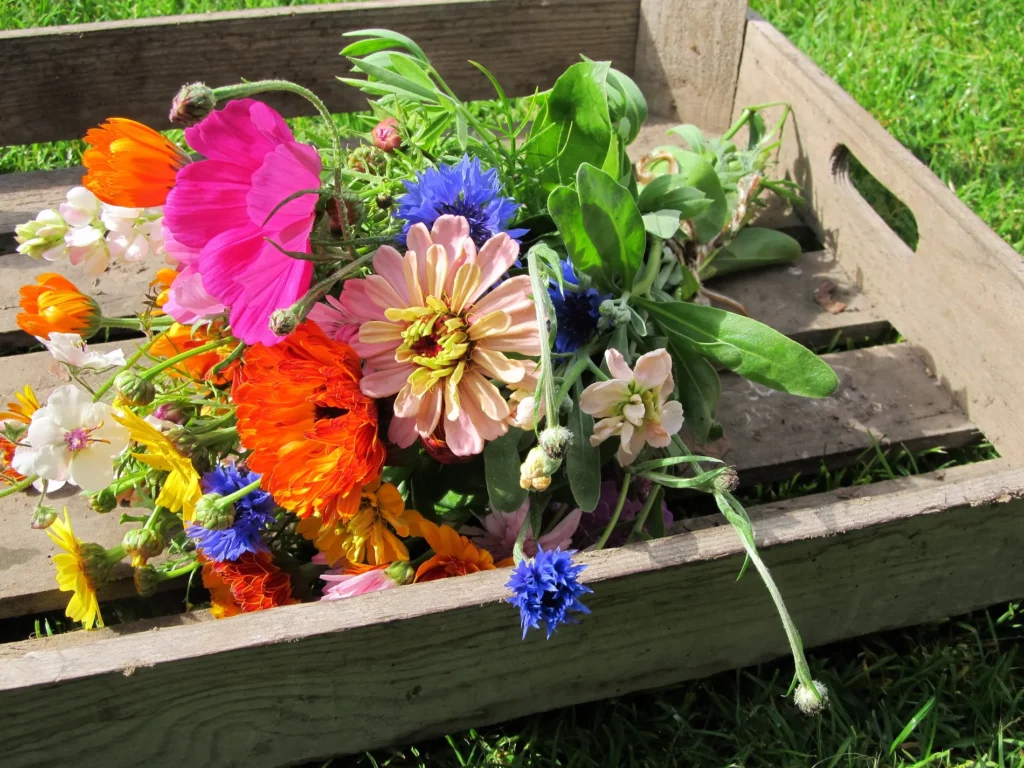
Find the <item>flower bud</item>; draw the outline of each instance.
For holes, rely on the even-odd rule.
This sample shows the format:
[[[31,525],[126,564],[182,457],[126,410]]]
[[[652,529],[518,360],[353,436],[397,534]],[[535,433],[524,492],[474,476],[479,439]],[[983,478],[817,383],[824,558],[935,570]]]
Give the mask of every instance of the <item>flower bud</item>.
[[[414,569],[408,561],[395,561],[384,570],[388,575],[397,585],[404,585],[410,583],[414,575]]]
[[[185,411],[181,406],[175,403],[166,403],[158,406],[153,412],[154,417],[163,421],[167,421],[178,424],[182,424],[187,418]]]
[[[137,371],[127,370],[118,374],[114,380],[114,387],[123,400],[134,406],[144,406],[152,402],[156,395],[156,387],[151,381],[142,377]]]
[[[384,153],[381,150],[374,146],[363,144],[358,146],[350,152],[347,158],[347,164],[350,169],[360,173],[377,174],[383,167],[385,163]]]
[[[609,319],[614,326],[627,325],[630,321],[631,317],[628,305],[620,300],[610,299],[605,299],[599,306],[599,314]]]
[[[276,309],[272,314],[269,322],[270,328],[275,335],[281,337],[286,336],[294,332],[298,324],[298,319],[295,313],[290,309]]]
[[[63,218],[56,210],[49,209],[40,212],[34,220],[17,226],[15,230],[19,253],[26,255],[32,258],[53,261],[59,260],[68,254],[64,237],[68,230],[67,224]]]
[[[97,492],[88,495],[89,503],[92,510],[100,514],[107,514],[118,506],[116,495],[113,490],[108,487]]]
[[[355,195],[343,190],[340,197],[334,196],[327,200],[326,209],[329,217],[331,233],[337,236],[343,236],[349,227],[354,226],[360,222],[364,214],[364,206],[361,200]]]
[[[195,124],[205,118],[216,106],[217,101],[213,90],[203,83],[199,82],[185,85],[179,91],[172,101],[169,116],[170,122],[188,126]]]
[[[551,484],[551,475],[558,470],[561,465],[561,459],[555,459],[549,456],[539,444],[531,449],[521,467],[520,484],[522,488],[540,491],[546,490]]]
[[[235,509],[233,504],[222,505],[220,500],[224,498],[220,494],[213,493],[202,496],[196,504],[196,523],[210,530],[223,530],[231,527],[235,518]]]
[[[83,563],[86,574],[94,586],[99,586],[109,581],[110,575],[114,565],[117,561],[112,558],[104,547],[92,542],[80,544],[80,558]]]
[[[376,195],[375,202],[379,210],[388,210],[393,204],[393,199],[390,194],[383,192]]]
[[[123,538],[122,545],[126,553],[131,556],[131,565],[136,568],[144,566],[149,559],[160,554],[164,548],[164,541],[162,536],[152,529],[140,528],[128,530]]]
[[[58,516],[58,511],[53,507],[46,505],[39,505],[36,509],[33,514],[31,526],[33,529],[40,530],[48,528]]]
[[[571,431],[564,427],[560,426],[548,428],[542,431],[539,437],[539,444],[549,458],[560,461],[565,458],[570,448],[573,435]]]
[[[135,569],[134,574],[134,580],[136,591],[140,597],[148,598],[154,595],[161,580],[160,575],[151,565],[144,565]]]
[[[813,682],[814,690],[800,682],[794,693],[794,702],[801,712],[809,716],[818,714],[827,708],[829,699],[827,686],[815,679]]]
[[[385,152],[391,152],[397,149],[401,146],[402,140],[398,128],[398,122],[393,116],[379,122],[372,132],[372,136],[375,146],[379,149]]]
[[[737,473],[734,468],[728,467],[713,478],[713,486],[714,490],[720,493],[730,493],[736,490],[739,485],[739,478]]]

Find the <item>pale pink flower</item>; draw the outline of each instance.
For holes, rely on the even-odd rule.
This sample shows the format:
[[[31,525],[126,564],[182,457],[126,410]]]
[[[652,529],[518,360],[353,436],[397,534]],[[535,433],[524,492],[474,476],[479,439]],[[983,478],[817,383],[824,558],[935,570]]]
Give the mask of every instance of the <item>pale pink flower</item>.
[[[364,570],[366,566],[356,566],[349,569],[341,568],[328,571],[319,576],[326,584],[323,590],[321,600],[333,600],[346,598],[397,587],[412,580],[413,570],[407,561],[397,561],[389,565],[382,565]]]
[[[177,264],[179,273],[168,290],[168,300],[161,309],[180,324],[190,325],[226,312],[225,305],[206,291],[198,267],[200,251],[186,246],[175,239],[165,225],[163,229],[163,241],[168,262]]]
[[[594,446],[615,435],[621,436],[617,455],[620,465],[625,466],[633,462],[645,444],[660,448],[667,447],[671,442],[671,437],[681,429],[683,422],[682,405],[677,401],[668,401],[674,387],[671,356],[664,348],[642,355],[637,361],[635,369],[631,369],[617,350],[607,349],[605,359],[612,377],[609,381],[597,382],[587,387],[582,394],[580,405],[582,411],[599,419],[590,440]]]
[[[361,325],[352,345],[371,370],[360,380],[363,394],[379,399],[397,394],[388,437],[402,447],[432,435],[442,425],[447,446],[455,456],[469,456],[481,453],[485,443],[507,433],[509,408],[492,379],[508,385],[522,381],[528,370],[523,361],[506,357],[505,351],[538,356],[541,344],[527,275],[500,280],[518,256],[519,244],[503,232],[491,238],[478,250],[469,235],[469,225],[465,217],[439,216],[430,232],[422,223],[411,227],[407,237],[407,251],[404,257],[393,248],[383,245],[374,256],[375,275],[346,281],[340,300],[343,309]]]
[[[482,518],[483,529],[473,526],[464,526],[459,532],[471,538],[477,546],[490,552],[496,562],[512,557],[515,543],[523,526],[526,522],[529,511],[530,503],[527,499],[519,509],[513,512],[500,512],[492,509],[491,513]],[[572,511],[547,533],[537,539],[532,530],[527,532],[524,542],[524,554],[529,557],[535,556],[540,548],[547,551],[557,548],[564,550],[570,547],[572,538],[581,522],[582,510],[578,508]]]
[[[273,212],[286,198],[304,189],[319,189],[322,164],[316,149],[297,142],[283,118],[268,105],[249,99],[230,101],[223,109],[212,112],[201,122],[184,130],[189,146],[207,159],[185,165],[179,172],[165,206],[165,222],[174,239],[185,246],[200,251],[199,270],[205,290],[230,308],[231,332],[247,343],[276,344],[282,340],[270,330],[269,319],[275,310],[287,309],[307,292],[312,279],[313,263],[285,255],[271,241],[287,251],[310,253],[310,236],[318,196],[314,193],[300,195]]]
[[[351,344],[358,336],[359,326],[345,310],[338,299],[332,296],[327,296],[325,300],[314,305],[306,318],[314,321],[328,337],[340,342]]]
[[[103,370],[116,366],[123,366],[126,362],[123,351],[119,349],[112,350],[104,353],[89,349],[86,343],[78,333],[67,333],[51,332],[48,339],[36,337],[38,341],[50,351],[56,361],[78,369],[89,370]]]

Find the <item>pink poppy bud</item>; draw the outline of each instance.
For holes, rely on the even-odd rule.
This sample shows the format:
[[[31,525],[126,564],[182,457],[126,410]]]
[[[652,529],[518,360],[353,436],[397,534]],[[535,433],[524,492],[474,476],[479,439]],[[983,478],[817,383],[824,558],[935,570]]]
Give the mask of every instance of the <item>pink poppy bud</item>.
[[[391,152],[400,147],[402,140],[398,130],[398,121],[394,118],[388,118],[379,122],[372,132],[372,134],[375,146],[385,152]]]

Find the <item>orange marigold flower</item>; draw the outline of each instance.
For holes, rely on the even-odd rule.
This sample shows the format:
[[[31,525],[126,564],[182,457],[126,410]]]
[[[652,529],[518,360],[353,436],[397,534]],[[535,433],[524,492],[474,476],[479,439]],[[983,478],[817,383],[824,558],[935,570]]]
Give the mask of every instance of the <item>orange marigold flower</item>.
[[[80,292],[76,286],[61,275],[54,273],[45,273],[37,276],[35,285],[29,284],[20,288],[20,304],[22,311],[17,317],[17,324],[24,331],[34,336],[49,339],[50,333],[77,333],[85,339],[92,337],[99,330],[102,318],[100,307],[92,298]]]
[[[349,345],[329,339],[315,323],[305,322],[280,343],[270,347],[258,344],[248,348],[233,390],[240,443],[253,452],[246,462],[251,470],[262,475],[264,489],[271,493],[278,504],[303,518],[318,515],[324,528],[351,519],[359,509],[362,487],[380,474],[386,451],[378,436],[376,401],[360,392],[360,359]]]
[[[150,354],[158,358],[166,359],[208,343],[217,337],[204,330],[175,323],[157,337],[150,348]],[[225,346],[195,355],[185,359],[167,371],[170,376],[190,378],[200,381],[205,381],[213,367],[221,361],[231,347]],[[210,381],[214,385],[221,386],[230,383],[239,365],[233,362],[216,374]]]
[[[495,569],[491,554],[485,550],[480,549],[466,537],[459,534],[450,526],[440,526],[422,517],[418,522],[418,534],[424,538],[434,551],[434,555],[420,565],[416,572],[415,582],[435,580]]]
[[[84,141],[91,146],[83,154],[83,164],[88,172],[83,178],[82,184],[104,202],[116,206],[143,208],[163,205],[170,190],[174,185],[177,172],[188,160],[187,155],[173,143],[156,131],[133,120],[115,117],[86,133]]]
[[[290,577],[278,568],[267,553],[245,553],[238,560],[225,562],[215,561],[201,557],[203,564],[202,574],[203,584],[211,592],[211,611],[216,618],[223,618],[239,614],[292,604],[299,602],[292,597]]]
[[[27,384],[22,392],[14,393],[15,400],[8,402],[6,411],[0,411],[0,427],[4,422],[12,421],[27,425],[31,422],[32,414],[40,408],[38,399],[31,387]],[[12,468],[12,461],[16,445],[0,433],[0,484],[14,484],[26,479],[23,475]]]
[[[149,285],[151,289],[156,289],[156,294],[154,300],[154,304],[155,308],[152,313],[155,316],[165,315],[161,308],[168,302],[169,294],[169,290],[173,282],[179,273],[176,269],[166,267],[158,270]]]

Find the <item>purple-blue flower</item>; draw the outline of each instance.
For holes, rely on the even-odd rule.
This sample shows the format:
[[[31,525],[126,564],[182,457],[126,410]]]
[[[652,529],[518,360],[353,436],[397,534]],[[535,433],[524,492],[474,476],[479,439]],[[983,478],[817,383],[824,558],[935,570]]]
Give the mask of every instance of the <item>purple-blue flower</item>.
[[[599,309],[602,302],[611,296],[603,296],[594,288],[578,290],[579,282],[570,262],[566,260],[561,263],[563,279],[565,286],[564,292],[554,281],[548,292],[554,309],[557,324],[557,330],[554,342],[554,350],[559,353],[569,353],[574,352],[591,338],[597,330],[600,317]]]
[[[496,234],[506,232],[514,239],[520,238],[529,231],[524,229],[507,229],[519,211],[515,200],[501,195],[503,191],[495,169],[483,170],[478,159],[465,156],[455,165],[444,165],[416,174],[416,181],[405,181],[406,193],[398,199],[397,218],[406,220],[398,241],[404,245],[410,227],[422,222],[429,230],[441,215],[465,216],[469,224],[471,237],[478,247],[482,247],[486,241]]]
[[[579,583],[578,576],[587,566],[574,564],[572,558],[575,550],[562,551],[558,548],[548,551],[539,551],[535,558],[522,560],[515,568],[506,586],[514,593],[506,601],[519,608],[524,639],[530,628],[538,628],[543,621],[549,639],[560,624],[577,622],[569,614],[573,612],[591,613],[580,601],[581,596],[593,590]]]
[[[199,525],[189,525],[186,530],[186,535],[195,540],[198,551],[216,561],[234,561],[247,552],[253,553],[269,551],[261,538],[261,531],[275,521],[275,506],[271,494],[258,488],[234,502],[235,516],[233,524],[228,528],[219,530],[209,529]],[[234,464],[220,466],[203,476],[201,484],[205,493],[214,493],[224,496],[234,493],[259,479],[260,475],[244,470],[240,472]]]

